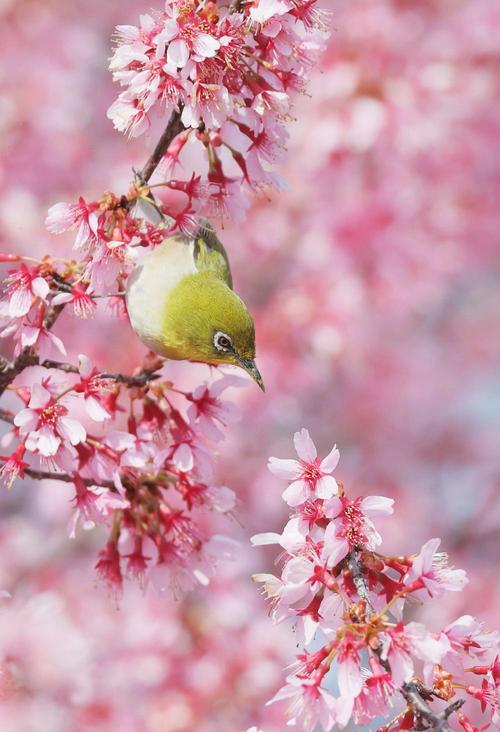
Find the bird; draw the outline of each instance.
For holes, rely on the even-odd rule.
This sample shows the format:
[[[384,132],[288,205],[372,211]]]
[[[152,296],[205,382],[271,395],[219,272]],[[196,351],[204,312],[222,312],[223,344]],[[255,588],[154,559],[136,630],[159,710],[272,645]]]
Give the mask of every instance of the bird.
[[[264,392],[264,383],[255,361],[255,331],[253,319],[244,302],[234,291],[228,256],[215,231],[208,221],[200,220],[192,236],[180,233],[169,237],[141,258],[128,278],[126,293],[126,303],[132,327],[139,338],[150,350],[168,359],[202,362],[212,365],[233,365],[244,369]]]

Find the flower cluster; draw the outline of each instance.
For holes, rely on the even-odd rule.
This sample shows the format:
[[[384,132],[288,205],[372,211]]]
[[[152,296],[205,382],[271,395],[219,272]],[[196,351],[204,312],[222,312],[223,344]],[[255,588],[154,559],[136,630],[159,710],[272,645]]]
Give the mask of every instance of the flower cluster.
[[[190,0],[166,0],[164,12],[142,15],[139,26],[117,26],[117,45],[110,65],[114,78],[125,88],[107,112],[117,129],[137,136],[149,129],[153,110],[178,115],[184,131],[170,147],[166,156],[166,167],[172,172],[186,143],[198,144],[206,160],[206,172],[197,179],[197,204],[209,211],[241,218],[246,205],[240,189],[243,184],[251,189],[280,184],[279,179],[267,168],[281,159],[287,137],[285,123],[291,114],[291,92],[304,89],[309,69],[317,58],[327,33],[326,13],[317,9],[315,0],[260,0],[255,3],[238,3],[227,6]],[[191,180],[169,182],[170,187],[181,191],[193,184]]]
[[[110,299],[123,307],[119,292],[125,285],[137,249],[155,245],[164,237],[161,229],[129,214],[130,205],[141,193],[136,190],[121,201],[109,193],[99,202],[88,204],[82,198],[77,205],[57,204],[49,213],[48,226],[54,232],[77,228],[76,246],[83,255],[79,261],[2,254],[2,260],[19,265],[9,272],[0,304],[1,337],[14,339],[14,361],[2,361],[0,393],[9,390],[10,410],[1,409],[0,418],[13,426],[0,442],[0,480],[9,490],[18,478],[52,479],[74,484],[74,511],[68,530],[73,538],[79,526],[89,530],[97,524],[110,525],[110,538],[98,559],[96,570],[115,592],[120,592],[124,575],[136,577],[143,585],[149,577],[158,589],[188,587],[194,582],[208,583],[217,556],[231,554],[232,547],[226,539],[210,539],[197,515],[209,509],[228,514],[236,501],[230,489],[213,485],[214,446],[225,436],[220,428],[235,418],[234,407],[220,398],[227,387],[244,381],[229,375],[185,393],[160,378],[161,361],[149,355],[135,375],[103,374],[81,353],[76,365],[67,360],[66,345],[52,330],[63,308],[71,308],[78,317],[94,317],[97,299],[111,289]]]
[[[481,623],[467,614],[437,632],[429,630],[423,623],[406,620],[405,603],[425,602],[451,591],[460,591],[468,581],[464,571],[448,566],[446,554],[438,551],[440,539],[430,539],[415,556],[385,556],[378,551],[382,540],[371,519],[393,513],[393,500],[380,496],[350,499],[342,484],[330,476],[340,457],[336,448],[322,461],[306,429],[300,432],[294,438],[299,460],[270,459],[269,468],[274,474],[292,481],[282,496],[294,512],[281,534],[259,534],[253,537],[254,545],[279,544],[284,551],[281,577],[265,574],[254,575],[271,601],[275,623],[293,617],[304,648],[297,658],[285,685],[269,703],[288,700],[290,723],[310,732],[320,723],[325,731],[345,726],[351,719],[357,725],[370,724],[376,717],[386,720],[380,731],[439,728],[450,730],[452,722],[468,732],[478,729],[461,709],[466,699],[476,702],[475,716],[482,711],[486,724],[500,724],[500,698],[499,633],[486,633]]]
[[[216,555],[231,555],[232,546],[222,538],[208,539],[196,515],[207,509],[230,514],[236,501],[231,490],[213,485],[212,468],[215,444],[224,437],[220,427],[234,419],[234,409],[220,398],[226,387],[241,382],[229,376],[184,393],[160,377],[161,363],[150,356],[134,375],[103,373],[84,355],[68,357],[65,342],[51,330],[64,309],[71,309],[78,318],[93,318],[100,298],[122,315],[127,279],[141,251],[153,248],[172,232],[192,233],[208,202],[219,210],[245,210],[240,191],[242,179],[253,187],[274,180],[262,163],[278,160],[285,138],[284,123],[290,112],[289,90],[302,87],[306,71],[318,49],[316,36],[324,35],[323,20],[312,2],[259,3],[252,8],[218,8],[214,3],[198,4],[187,2],[167,3],[164,12],[141,16],[140,27],[118,27],[118,45],[110,65],[114,75],[126,88],[109,112],[117,127],[137,135],[149,125],[149,112],[158,100],[172,118],[144,169],[136,175],[126,196],[108,192],[98,200],[55,204],[49,211],[45,224],[52,234],[75,231],[75,259],[1,254],[0,261],[19,265],[8,274],[0,301],[0,337],[14,340],[13,359],[0,361],[0,396],[8,389],[13,408],[0,411],[0,417],[13,428],[2,440],[0,478],[9,489],[18,477],[59,480],[74,485],[74,512],[69,528],[70,536],[99,524],[110,525],[110,538],[98,557],[97,571],[116,592],[120,590],[125,573],[164,587],[187,587],[194,581],[207,583]],[[171,177],[186,144],[193,139],[203,144],[210,162],[206,181],[192,167],[186,181]],[[183,206],[156,198],[148,182],[161,162],[170,176],[162,185],[183,198]],[[241,176],[227,177],[223,152],[231,157]]]
[[[11,452],[1,456],[0,479],[9,489],[18,477],[50,478],[72,483],[74,487],[74,511],[68,528],[70,537],[74,538],[78,527],[88,531],[98,524],[110,524],[111,530],[108,542],[100,554],[96,567],[99,574],[115,592],[119,592],[125,574],[136,577],[143,586],[147,578],[160,590],[190,587],[193,582],[208,583],[217,556],[231,554],[232,543],[222,537],[209,539],[197,523],[197,516],[208,509],[230,514],[236,501],[231,489],[213,485],[214,445],[224,437],[220,427],[235,418],[234,407],[220,398],[224,389],[244,381],[236,377],[225,376],[192,392],[182,392],[145,370],[134,377],[99,373],[85,356],[80,355],[78,367],[50,362],[30,369],[30,385],[11,387],[21,406],[13,412],[2,411],[2,418],[12,423],[12,430],[1,439],[2,448]],[[170,397],[178,399],[176,407]],[[130,415],[124,422],[124,412]]]

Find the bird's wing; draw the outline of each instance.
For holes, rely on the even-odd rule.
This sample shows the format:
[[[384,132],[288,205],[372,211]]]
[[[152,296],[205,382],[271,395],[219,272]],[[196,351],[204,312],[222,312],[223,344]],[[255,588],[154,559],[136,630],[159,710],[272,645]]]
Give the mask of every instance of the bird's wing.
[[[232,277],[228,258],[225,249],[208,221],[204,220],[200,224],[194,236],[194,255],[195,265],[198,271],[204,271],[208,270],[212,271],[232,289]]]

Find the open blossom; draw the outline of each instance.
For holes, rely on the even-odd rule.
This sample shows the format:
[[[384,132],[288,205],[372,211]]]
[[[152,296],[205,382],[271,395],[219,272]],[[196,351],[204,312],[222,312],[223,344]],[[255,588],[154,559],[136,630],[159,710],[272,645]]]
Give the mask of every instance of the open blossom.
[[[94,421],[100,422],[107,419],[111,416],[103,404],[106,393],[111,389],[111,382],[100,377],[87,356],[79,354],[79,366],[80,382],[74,386],[74,390],[83,394],[85,407],[88,414]]]
[[[325,731],[331,730],[335,722],[335,698],[319,685],[312,682],[304,681],[296,677],[289,677],[286,684],[267,704],[271,704],[279,701],[286,700],[288,704],[290,724],[296,727],[297,723],[304,732],[313,732],[319,722]]]
[[[291,506],[298,506],[304,503],[312,495],[322,499],[330,498],[338,492],[337,482],[331,474],[338,464],[339,458],[339,452],[335,445],[328,455],[322,459],[318,457],[316,448],[307,430],[303,429],[294,435],[294,443],[299,459],[281,459],[273,457],[269,459],[268,467],[271,472],[278,477],[292,481],[288,487],[283,493],[283,499]]]
[[[32,305],[35,298],[39,298],[45,301],[49,292],[50,288],[47,282],[39,273],[38,267],[30,270],[23,262],[18,270],[12,270],[6,281],[7,289],[8,313],[11,318],[21,317],[27,315]]]
[[[220,396],[224,390],[231,386],[243,386],[247,380],[234,376],[225,376],[209,386],[205,385],[199,385],[189,398],[192,402],[188,409],[188,416],[191,424],[207,437],[215,441],[221,440],[224,436],[218,425],[225,426],[238,418],[239,413],[235,405],[228,401],[221,400]]]
[[[31,390],[31,396],[27,407],[19,412],[14,419],[14,423],[19,429],[20,435],[27,435],[25,443],[26,447],[29,451],[36,451],[46,457],[55,456],[62,441],[66,440],[72,445],[76,445],[86,440],[86,432],[83,426],[76,420],[68,416],[68,409],[61,401],[57,401],[47,389],[40,384],[34,384]]]
[[[54,306],[66,304],[72,304],[74,312],[77,316],[84,319],[93,316],[96,306],[94,299],[91,296],[88,289],[84,290],[82,286],[77,283],[73,287],[71,292],[60,293],[53,298],[52,303]]]
[[[81,478],[74,476],[74,483],[76,488],[75,503],[75,511],[70,522],[69,529],[69,534],[70,538],[74,538],[76,534],[76,528],[79,522],[81,522],[84,530],[89,530],[95,527],[96,524],[105,522],[108,518],[112,516],[115,510],[127,508],[130,506],[129,501],[105,487],[95,486],[87,487]]]
[[[373,550],[381,544],[382,540],[369,517],[389,515],[393,513],[393,500],[385,497],[377,496],[371,496],[350,501],[345,496],[334,498],[325,505],[325,515],[333,519],[329,524],[325,532],[322,556],[329,567],[336,566],[351,550],[358,550],[366,547]]]
[[[77,204],[59,203],[51,207],[45,222],[47,229],[52,233],[57,234],[77,228],[77,236],[75,242],[75,249],[81,249],[97,240],[98,224],[98,218],[96,214],[97,205],[93,203],[89,205],[81,196]]]
[[[406,584],[413,584],[416,590],[423,588],[432,596],[438,596],[447,591],[460,591],[468,581],[466,574],[463,570],[449,568],[446,554],[437,552],[441,540],[436,538],[426,542],[417,556],[413,561],[412,565],[405,578]]]

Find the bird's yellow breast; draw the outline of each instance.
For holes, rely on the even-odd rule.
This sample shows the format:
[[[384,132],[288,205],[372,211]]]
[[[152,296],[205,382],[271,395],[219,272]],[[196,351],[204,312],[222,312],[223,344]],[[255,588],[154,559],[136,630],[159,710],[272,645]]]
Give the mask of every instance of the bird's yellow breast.
[[[128,280],[126,300],[128,311],[132,326],[146,346],[160,355],[173,359],[182,358],[173,344],[168,344],[168,336],[165,332],[164,323],[166,305],[172,290],[183,278],[197,272],[193,252],[194,244],[180,238],[170,238],[143,257],[138,263]]]

